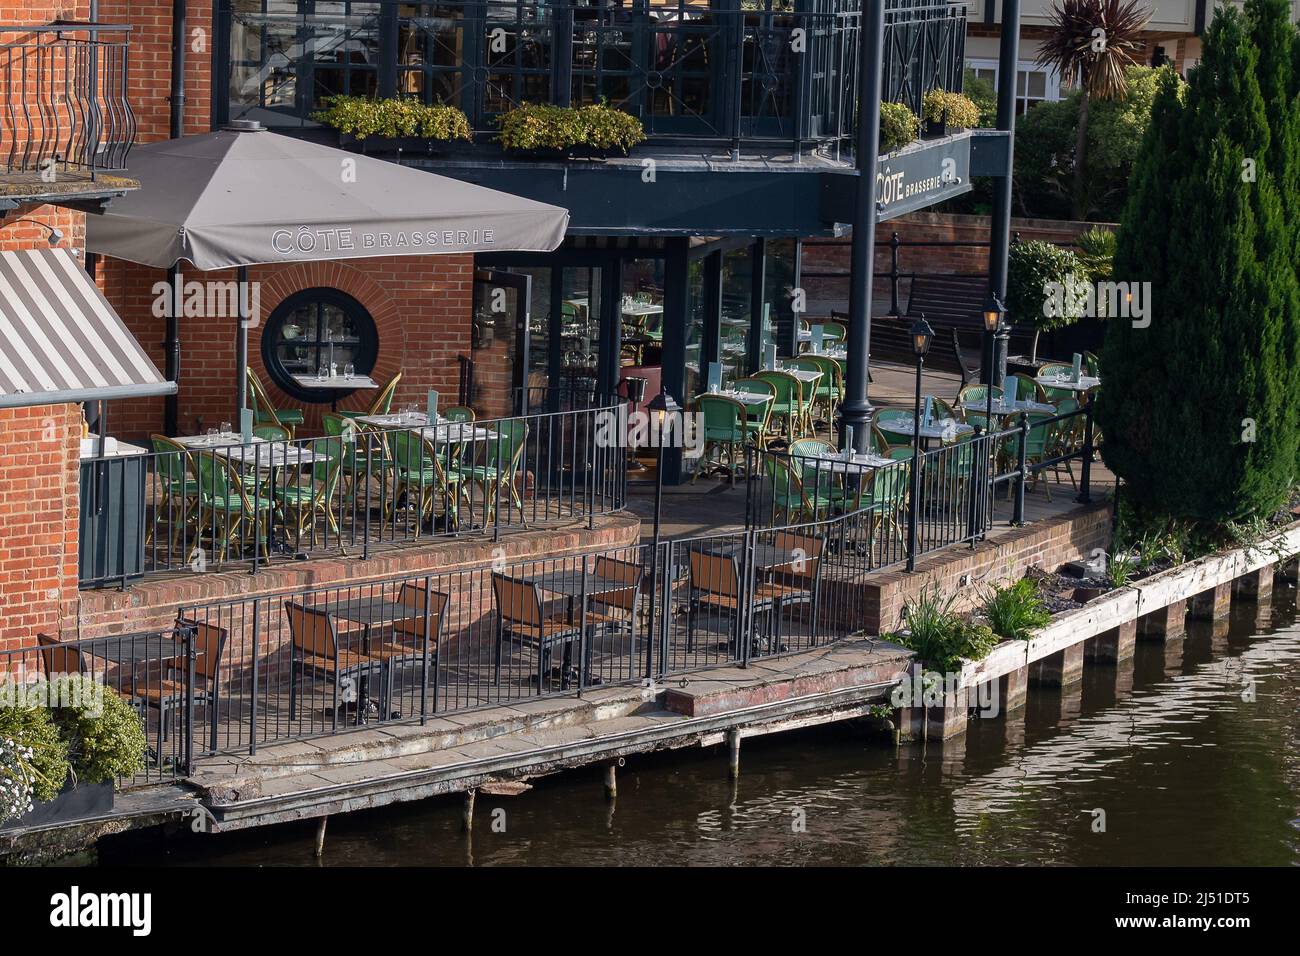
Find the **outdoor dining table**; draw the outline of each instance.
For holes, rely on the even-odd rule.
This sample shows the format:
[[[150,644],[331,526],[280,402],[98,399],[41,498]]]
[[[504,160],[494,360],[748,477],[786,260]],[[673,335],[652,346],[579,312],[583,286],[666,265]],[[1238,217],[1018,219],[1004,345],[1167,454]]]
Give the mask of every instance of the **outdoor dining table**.
[[[359,422],[385,429],[392,429],[396,428],[419,432],[422,437],[432,437],[435,441],[443,443],[454,442],[483,442],[495,440],[501,437],[497,431],[467,422],[451,422],[440,418],[433,426],[424,412],[413,413],[366,416],[357,417]]]
[[[1072,376],[1040,376],[1034,380],[1039,384],[1045,387],[1057,388],[1077,392],[1085,392],[1098,387],[1101,383],[1099,377],[1081,375],[1077,380]]]
[[[374,628],[409,619],[421,612],[406,605],[397,603],[378,596],[372,596],[319,601],[306,604],[308,608],[324,611],[338,621],[359,625],[361,652],[367,656],[370,652],[372,633]],[[362,671],[358,691],[357,724],[363,723],[370,704],[368,671]],[[389,660],[383,660],[377,663],[381,681],[387,681],[389,677]],[[379,720],[387,720],[389,715],[379,712]],[[432,650],[433,655],[437,650],[436,645]]]
[[[313,375],[296,375],[292,376],[297,386],[314,391],[331,392],[331,411],[337,411],[337,402],[341,392],[357,390],[370,390],[378,387],[378,383],[366,375],[339,375],[328,377],[320,377]]]
[[[1018,400],[1009,404],[999,398],[995,398],[990,406],[987,401],[973,400],[963,402],[962,406],[965,410],[978,413],[986,413],[989,409],[995,415],[1010,415],[1022,412],[1038,412],[1055,414],[1057,408],[1052,404],[1029,400]]]
[[[633,590],[638,586],[634,583],[607,578],[594,572],[572,569],[543,571],[539,573],[518,575],[515,579],[523,583],[534,585],[544,591],[566,598],[566,612],[569,622],[575,622],[575,603],[585,597],[587,601],[603,596]],[[572,668],[572,641],[565,641],[561,666],[561,689],[567,689],[569,682],[569,673]],[[587,683],[594,683],[590,670],[590,653],[584,663]],[[582,617],[585,622],[586,607],[582,607]]]
[[[754,566],[763,570],[768,570],[790,563],[796,559],[794,550],[767,543],[758,543],[753,546],[752,555],[752,562]],[[739,542],[716,542],[701,544],[692,549],[711,556],[740,557],[744,546]]]
[[[773,401],[773,396],[769,394],[736,390],[718,390],[720,391],[700,393],[697,398],[716,396],[728,398],[746,405],[761,405]]]
[[[799,458],[801,463],[807,469],[829,474],[860,475],[872,470],[892,464],[895,460],[869,453],[855,453],[852,458],[845,458],[842,454],[832,453]]]
[[[974,426],[964,423],[957,422],[953,419],[947,419],[920,425],[920,435],[924,441],[922,447],[928,447],[928,442],[933,439],[948,440],[960,435],[970,434],[974,432]],[[913,419],[903,419],[891,420],[888,424],[888,431],[898,434],[911,436],[915,434]]]

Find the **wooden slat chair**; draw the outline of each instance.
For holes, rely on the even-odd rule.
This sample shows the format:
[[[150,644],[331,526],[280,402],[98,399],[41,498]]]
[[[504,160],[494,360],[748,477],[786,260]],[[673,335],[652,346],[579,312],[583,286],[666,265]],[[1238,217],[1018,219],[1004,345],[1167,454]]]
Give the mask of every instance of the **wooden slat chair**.
[[[277,409],[271,401],[261,381],[252,368],[248,367],[246,371],[249,406],[254,413],[254,424],[270,424],[284,426],[292,439],[296,427],[304,423],[305,417],[303,409]]]
[[[423,643],[425,635],[424,614],[427,605],[429,613],[429,644],[432,654],[436,655],[438,647],[437,642],[442,632],[449,595],[436,590],[428,591],[424,585],[404,582],[399,589],[396,603],[415,612],[415,616],[393,622],[393,631],[399,640],[411,640]]]
[[[593,570],[596,577],[619,583],[628,587],[592,594],[589,598],[588,622],[608,630],[627,630],[629,634],[633,632],[635,616],[639,605],[640,588],[645,570],[637,563],[602,555],[597,557]]]
[[[733,653],[737,646],[741,607],[745,606],[756,613],[766,613],[769,617],[768,631],[774,645],[779,645],[781,614],[786,607],[797,603],[812,602],[812,591],[796,586],[790,586],[774,582],[755,582],[752,595],[743,594],[737,560],[734,555],[711,554],[701,550],[691,550],[689,554],[690,596],[687,607],[687,653],[693,651],[696,619],[700,610],[710,610],[731,619],[733,629],[728,643]]]
[[[535,649],[537,653],[537,669],[530,679],[536,681],[540,691],[544,685],[544,675],[550,658],[555,648],[562,647],[581,638],[581,624],[572,622],[561,614],[548,615],[544,610],[539,587],[534,583],[522,581],[495,571],[492,576],[498,615],[498,625],[494,656],[494,684],[500,685],[504,641],[509,637]]]
[[[204,706],[209,729],[209,753],[216,753],[218,741],[218,727],[221,684],[221,667],[228,638],[228,629],[205,622],[178,617],[173,632],[173,638],[183,651],[186,630],[191,634],[191,646],[195,653],[193,697],[195,704]],[[162,725],[166,728],[168,712],[184,708],[184,695],[180,694],[163,700],[149,702],[160,708]],[[165,662],[167,668],[183,686],[188,674],[188,662],[179,655]]]
[[[823,555],[825,547],[825,538],[817,535],[786,531],[775,532],[772,543],[777,547],[790,551],[794,556],[793,561],[770,568],[769,577],[773,583],[798,590],[808,591],[811,595],[811,614],[810,629],[817,626],[820,601],[820,585]]]
[[[386,712],[391,690],[391,670],[402,663],[419,660],[408,647],[389,643],[372,644],[367,653],[340,647],[336,626],[332,615],[328,611],[286,600],[285,607],[291,638],[291,650],[289,672],[289,721],[296,721],[299,686],[308,675],[328,681],[333,687],[332,709],[334,730],[338,725],[338,710],[343,703],[339,699],[339,685],[344,679],[376,675],[381,683],[381,712]],[[358,707],[356,724],[362,723],[364,708]]]

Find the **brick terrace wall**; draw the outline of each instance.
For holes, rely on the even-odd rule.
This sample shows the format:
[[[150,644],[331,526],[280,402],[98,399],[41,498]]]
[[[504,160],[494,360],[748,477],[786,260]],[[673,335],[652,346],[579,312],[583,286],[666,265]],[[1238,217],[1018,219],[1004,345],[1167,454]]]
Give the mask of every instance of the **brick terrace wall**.
[[[594,529],[545,530],[505,536],[497,543],[486,538],[440,541],[421,548],[408,548],[372,554],[371,558],[345,557],[271,566],[252,576],[247,571],[211,572],[136,583],[124,591],[105,589],[80,593],[80,636],[87,638],[169,628],[182,607],[294,593],[316,588],[355,587],[388,578],[413,577],[442,571],[489,567],[497,559],[507,562],[554,559],[577,553],[631,547],[640,540],[640,521],[633,517],[621,515],[598,519]],[[489,583],[473,593],[453,593],[447,614],[462,631],[478,620],[492,607],[491,587]],[[289,637],[280,613],[276,613],[266,621],[260,649],[270,652]],[[253,646],[250,634],[232,634],[231,664],[248,657]],[[475,582],[484,584],[483,576],[475,575]]]
[[[984,216],[926,213],[916,213],[880,225],[877,230],[873,306],[876,315],[888,312],[890,305],[891,234],[897,232],[901,241],[946,242],[989,242],[990,219]],[[824,314],[831,308],[847,310],[849,261],[851,238],[805,240],[801,268],[806,272],[837,273],[834,278],[805,277],[802,283],[810,302],[810,312]],[[987,274],[988,246],[901,248],[899,252],[899,271],[930,274]],[[1036,239],[1061,243],[1072,241],[1078,234],[1099,224],[1054,220],[1012,219],[1012,231],[1025,240]],[[910,279],[899,282],[899,305],[906,313]]]
[[[915,571],[876,572],[861,581],[867,612],[862,624],[868,633],[879,634],[897,629],[902,623],[901,612],[906,601],[917,596],[923,586],[937,585],[945,593],[956,594],[955,611],[969,611],[981,603],[989,584],[1015,582],[1033,565],[1054,571],[1063,563],[1092,557],[1095,549],[1109,549],[1111,530],[1111,507],[1109,501],[1076,508],[1055,518],[1038,521],[971,548],[948,548],[918,561]]]
[[[74,606],[77,590],[80,411],[76,405],[62,404],[0,410],[0,432],[6,451],[0,462],[0,651],[34,643],[37,632],[58,633],[66,613]]]
[[[260,283],[260,308],[263,321],[285,297],[302,289],[324,286],[338,289],[358,300],[375,319],[380,341],[372,378],[382,383],[400,371],[403,375],[394,403],[415,402],[422,407],[428,389],[437,389],[450,405],[458,383],[457,355],[469,352],[473,262],[471,255],[417,257],[383,257],[361,260],[252,267],[249,280]],[[180,318],[181,360],[178,424],[182,434],[196,434],[223,421],[237,422],[235,344],[236,320]],[[166,281],[166,272],[116,260],[101,260],[100,281],[106,296],[159,368],[164,368],[165,318],[154,316],[154,285]],[[123,439],[141,439],[163,428],[163,398],[116,402],[110,412],[110,431]],[[328,404],[305,404],[276,389],[261,362],[261,324],[249,329],[249,361],[278,407],[304,407],[308,433],[319,432]],[[186,272],[182,279],[217,282],[234,281],[234,271]],[[339,402],[340,409],[368,408],[377,393],[363,390]]]

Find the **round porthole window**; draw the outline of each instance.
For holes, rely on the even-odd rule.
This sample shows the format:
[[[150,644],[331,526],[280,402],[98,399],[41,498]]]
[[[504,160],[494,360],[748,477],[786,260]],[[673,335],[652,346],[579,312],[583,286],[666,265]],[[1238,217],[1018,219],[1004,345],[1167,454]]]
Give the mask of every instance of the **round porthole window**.
[[[263,363],[272,381],[287,394],[301,401],[317,403],[330,401],[353,390],[328,391],[304,387],[294,377],[315,377],[322,368],[328,373],[330,363],[341,376],[350,363],[357,375],[367,375],[373,370],[378,350],[378,333],[373,318],[357,300],[339,290],[328,288],[312,288],[295,293],[280,303],[268,318],[261,340]]]

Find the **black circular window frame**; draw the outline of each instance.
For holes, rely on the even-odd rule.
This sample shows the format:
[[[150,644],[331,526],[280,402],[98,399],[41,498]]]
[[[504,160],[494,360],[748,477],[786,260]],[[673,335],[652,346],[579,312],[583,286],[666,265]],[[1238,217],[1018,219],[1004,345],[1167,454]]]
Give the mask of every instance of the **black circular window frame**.
[[[293,378],[291,373],[283,366],[278,346],[285,343],[281,336],[284,323],[296,310],[305,305],[333,305],[347,314],[359,339],[353,358],[355,373],[368,375],[373,369],[377,357],[379,341],[377,328],[372,317],[360,302],[340,290],[323,287],[316,287],[295,292],[280,303],[269,316],[261,338],[261,348],[263,364],[271,380],[288,395],[303,402],[321,404],[328,403],[353,393],[355,389],[324,390],[303,388]]]

